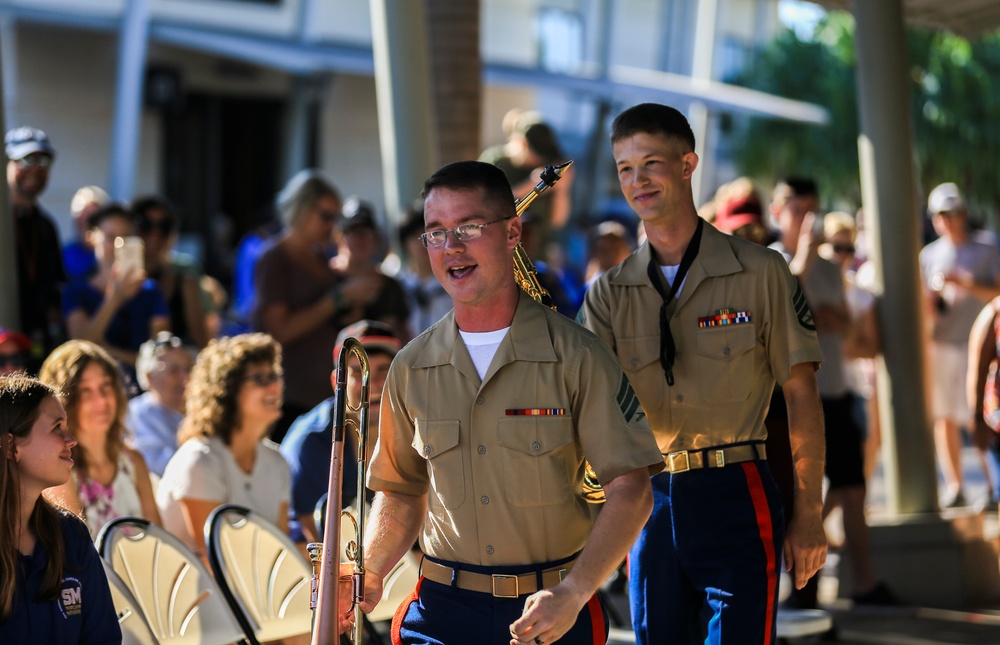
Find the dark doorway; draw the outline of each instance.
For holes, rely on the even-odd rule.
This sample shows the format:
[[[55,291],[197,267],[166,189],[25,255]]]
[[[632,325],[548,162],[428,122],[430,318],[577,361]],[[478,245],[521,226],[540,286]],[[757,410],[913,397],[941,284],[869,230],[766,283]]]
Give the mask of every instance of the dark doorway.
[[[183,105],[164,115],[165,193],[179,207],[183,233],[195,233],[202,248],[201,258],[205,272],[217,278],[227,289],[231,288],[231,253],[246,232],[255,228],[272,216],[274,199],[279,187],[281,160],[281,137],[285,108],[285,100],[237,97],[192,93],[185,96]]]

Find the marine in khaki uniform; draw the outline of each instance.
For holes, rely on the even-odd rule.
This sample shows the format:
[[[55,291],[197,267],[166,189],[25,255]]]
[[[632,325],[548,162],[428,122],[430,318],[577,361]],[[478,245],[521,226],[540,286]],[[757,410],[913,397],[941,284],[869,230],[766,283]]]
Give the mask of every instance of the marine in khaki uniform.
[[[698,161],[690,127],[680,112],[665,106],[645,103],[622,112],[612,127],[612,143],[623,193],[644,225],[648,242],[617,267],[602,276],[589,290],[579,319],[613,348],[648,417],[668,469],[653,477],[654,510],[630,554],[630,599],[634,626],[639,643],[773,643],[781,550],[799,588],[823,565],[827,547],[820,519],[824,432],[814,373],[821,356],[809,309],[781,255],[720,232],[697,217],[689,181]],[[767,467],[764,420],[775,381],[782,384],[788,404],[796,483],[795,512],[785,541],[780,495]]]
[[[525,296],[515,283],[511,255],[521,233],[511,190],[502,172],[486,163],[460,162],[442,167],[425,185],[425,242],[436,275],[452,297],[455,310],[400,351],[391,367],[383,395],[379,436],[367,483],[377,492],[367,537],[366,598],[381,597],[381,579],[417,537],[426,556],[413,601],[401,605],[394,620],[393,643],[603,643],[607,633],[605,614],[595,591],[620,563],[652,509],[649,476],[662,469],[662,458],[635,395],[608,347],[588,331]],[[580,495],[586,458],[604,483],[607,500],[595,522]]]

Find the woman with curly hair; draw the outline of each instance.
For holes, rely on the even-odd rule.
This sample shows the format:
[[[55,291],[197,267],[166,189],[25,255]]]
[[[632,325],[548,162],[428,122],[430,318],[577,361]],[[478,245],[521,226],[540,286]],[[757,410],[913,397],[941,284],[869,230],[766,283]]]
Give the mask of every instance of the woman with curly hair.
[[[67,412],[69,430],[76,436],[78,443],[73,452],[74,466],[71,480],[48,493],[70,510],[84,518],[94,537],[110,519],[125,515],[139,516],[158,524],[160,520],[146,463],[141,454],[125,444],[126,430],[124,419],[127,407],[127,397],[117,362],[105,349],[94,343],[82,340],[71,340],[56,348],[44,362],[38,378],[60,392],[61,401]]]
[[[200,353],[188,381],[186,393],[186,413],[178,433],[179,448],[167,464],[157,492],[157,501],[167,530],[176,535],[205,560],[204,524],[211,511],[223,503],[235,503],[249,507],[287,533],[290,492],[290,470],[276,445],[265,439],[271,426],[281,415],[283,392],[280,346],[270,335],[251,333],[211,341]]]
[[[100,644],[121,643],[122,638],[105,573],[98,554],[83,523],[71,514],[56,508],[42,497],[43,489],[66,483],[73,466],[72,451],[77,442],[67,427],[66,414],[54,390],[37,380],[20,375],[0,377],[0,643],[61,643]]]

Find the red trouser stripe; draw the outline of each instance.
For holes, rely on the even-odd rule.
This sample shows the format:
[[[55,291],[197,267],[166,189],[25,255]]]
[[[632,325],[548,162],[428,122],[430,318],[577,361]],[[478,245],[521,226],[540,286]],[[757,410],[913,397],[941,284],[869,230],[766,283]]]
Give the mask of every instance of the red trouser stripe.
[[[394,614],[391,625],[390,637],[392,645],[404,645],[400,633],[402,622],[409,608],[410,604],[417,601],[421,585],[424,579],[422,575],[418,580],[413,592],[407,598],[402,601]]]
[[[607,641],[605,636],[606,630],[603,610],[599,596],[595,594],[588,600],[587,607],[589,611],[592,634],[593,645],[605,645]]]
[[[773,622],[775,613],[777,564],[774,548],[774,534],[768,500],[758,471],[755,462],[743,462],[742,466],[748,482],[748,486],[755,512],[760,536],[767,563],[767,608],[765,622],[765,630],[762,642],[766,645],[772,644]]]

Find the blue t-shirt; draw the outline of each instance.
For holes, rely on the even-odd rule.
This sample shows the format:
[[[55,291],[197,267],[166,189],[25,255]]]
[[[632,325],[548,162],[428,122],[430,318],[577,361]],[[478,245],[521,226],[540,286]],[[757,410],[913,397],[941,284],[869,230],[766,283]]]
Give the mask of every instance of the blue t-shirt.
[[[169,317],[169,309],[161,291],[154,281],[148,279],[143,282],[140,291],[123,305],[115,314],[108,325],[105,334],[105,340],[112,346],[136,352],[142,344],[151,337],[150,322],[155,317]],[[95,288],[86,280],[76,280],[69,283],[63,292],[62,307],[64,320],[75,310],[81,309],[89,316],[93,316],[104,301],[104,292]]]
[[[64,245],[62,253],[65,270],[69,280],[85,279],[97,271],[98,265],[94,249],[80,240],[74,240]]]
[[[64,562],[61,592],[55,600],[36,601],[35,598],[41,585],[49,555],[41,542],[37,542],[32,556],[19,556],[20,568],[13,612],[6,622],[0,624],[0,643],[69,643],[87,645],[121,644],[122,637],[107,578],[100,559],[86,527],[78,518],[64,514],[61,523],[64,545]]]
[[[307,515],[313,512],[318,501],[328,490],[332,448],[332,424],[331,413],[336,397],[330,397],[296,420],[290,427],[280,446],[280,451],[289,465],[291,472],[292,489],[290,509],[290,532],[293,539],[302,540],[297,518],[301,515]],[[342,488],[343,504],[347,504],[357,495],[357,469],[356,448],[353,441],[345,441]]]

